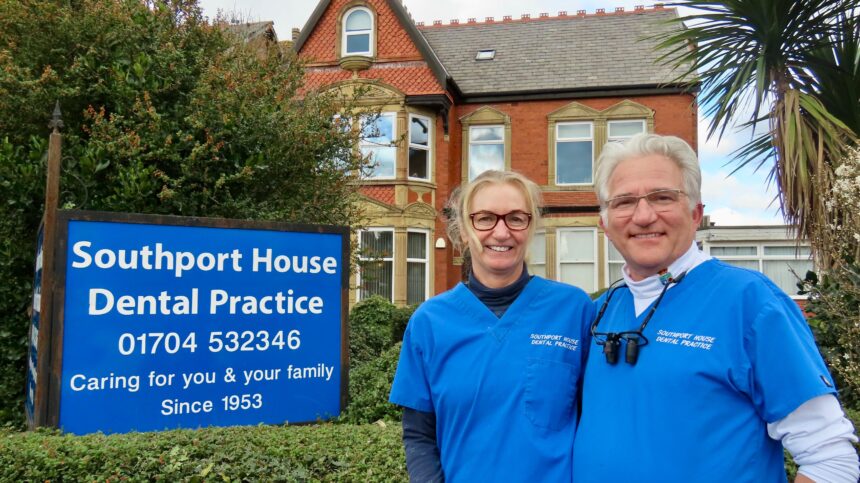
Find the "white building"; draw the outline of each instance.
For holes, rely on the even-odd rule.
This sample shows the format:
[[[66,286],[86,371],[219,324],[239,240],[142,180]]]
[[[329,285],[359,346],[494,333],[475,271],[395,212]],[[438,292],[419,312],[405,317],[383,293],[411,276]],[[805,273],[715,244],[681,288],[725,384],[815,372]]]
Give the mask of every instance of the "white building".
[[[766,225],[764,226],[712,226],[698,229],[696,236],[697,242],[704,252],[727,263],[761,272],[767,276],[793,299],[806,299],[798,294],[797,282],[805,277],[807,271],[815,269],[808,241],[799,242],[794,239],[793,228],[785,225]]]

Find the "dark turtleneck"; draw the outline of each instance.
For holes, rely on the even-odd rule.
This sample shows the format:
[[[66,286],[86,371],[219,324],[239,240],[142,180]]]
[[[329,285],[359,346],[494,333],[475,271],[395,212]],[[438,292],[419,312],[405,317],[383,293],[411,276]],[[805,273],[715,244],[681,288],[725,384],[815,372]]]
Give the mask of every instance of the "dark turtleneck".
[[[531,278],[528,272],[525,264],[523,264],[523,270],[520,276],[516,281],[509,285],[501,288],[491,288],[487,287],[483,284],[474,276],[474,272],[470,272],[467,286],[471,292],[493,312],[497,317],[501,318],[505,312],[516,299],[528,283]]]

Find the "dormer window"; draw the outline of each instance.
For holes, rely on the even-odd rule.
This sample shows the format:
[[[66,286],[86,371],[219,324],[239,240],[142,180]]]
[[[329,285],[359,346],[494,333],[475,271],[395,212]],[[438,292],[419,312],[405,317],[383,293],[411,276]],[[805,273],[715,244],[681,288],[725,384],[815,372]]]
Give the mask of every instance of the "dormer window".
[[[373,34],[373,16],[369,9],[362,7],[357,7],[348,11],[343,18],[343,39],[342,56],[372,56]]]

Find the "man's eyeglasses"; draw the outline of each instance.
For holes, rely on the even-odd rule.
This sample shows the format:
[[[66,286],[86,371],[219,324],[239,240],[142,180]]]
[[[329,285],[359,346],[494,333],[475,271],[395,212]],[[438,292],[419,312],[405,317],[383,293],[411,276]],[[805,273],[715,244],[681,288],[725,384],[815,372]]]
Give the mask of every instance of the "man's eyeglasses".
[[[618,355],[622,339],[626,342],[625,353],[625,361],[632,366],[637,363],[640,348],[650,343],[642,333],[651,319],[670,285],[680,283],[686,273],[682,273],[678,278],[668,278],[659,296],[652,305],[650,310],[637,331],[610,332],[598,332],[597,327],[604,314],[615,291],[627,285],[623,284],[613,287],[601,307],[596,318],[591,327],[591,333],[597,345],[602,346],[606,362],[614,366],[618,361]]]
[[[625,195],[612,198],[607,201],[608,208],[618,215],[628,215],[633,213],[638,205],[641,199],[645,199],[648,203],[655,211],[660,212],[668,211],[679,201],[681,196],[687,194],[679,189],[663,189],[650,192],[641,196]]]
[[[488,231],[494,229],[501,218],[509,230],[516,231],[526,230],[529,227],[532,215],[522,211],[514,211],[504,214],[498,214],[487,211],[480,211],[469,215],[474,229],[480,231]]]

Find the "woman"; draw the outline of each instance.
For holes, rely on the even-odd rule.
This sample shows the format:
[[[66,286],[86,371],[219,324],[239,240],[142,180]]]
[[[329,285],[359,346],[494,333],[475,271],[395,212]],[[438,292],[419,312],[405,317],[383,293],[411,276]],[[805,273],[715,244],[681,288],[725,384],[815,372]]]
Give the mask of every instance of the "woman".
[[[453,245],[472,258],[468,282],[425,302],[416,311],[407,327],[390,398],[391,402],[404,406],[403,428],[408,472],[412,481],[571,481],[572,447],[576,423],[577,390],[585,357],[581,349],[588,346],[588,328],[594,316],[590,299],[581,289],[529,275],[524,260],[540,217],[539,210],[540,189],[535,183],[514,172],[486,171],[451,197],[448,234]]]

